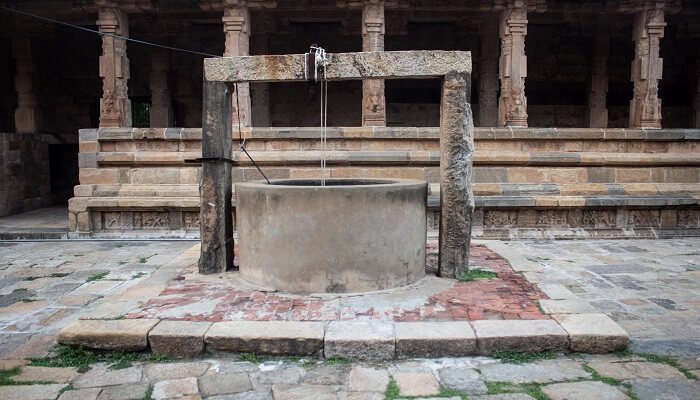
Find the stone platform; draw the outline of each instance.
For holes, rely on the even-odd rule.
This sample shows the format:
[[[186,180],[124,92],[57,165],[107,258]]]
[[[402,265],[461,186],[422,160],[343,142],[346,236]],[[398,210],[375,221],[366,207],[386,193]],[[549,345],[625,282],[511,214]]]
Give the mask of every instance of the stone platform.
[[[580,313],[545,313],[537,303],[549,299],[505,259],[481,243],[472,247],[471,268],[494,272],[496,277],[464,282],[430,276],[412,285],[392,290],[344,295],[333,294],[291,295],[255,286],[246,282],[235,272],[205,276],[197,273],[198,246],[193,247],[154,274],[150,279],[82,315],[80,319],[62,330],[58,338],[59,343],[115,350],[143,350],[150,346],[153,351],[173,357],[193,357],[206,352],[229,351],[281,355],[340,357],[356,359],[382,359],[489,354],[499,351],[553,351],[608,352],[624,348],[628,342],[628,334],[610,318],[591,309]]]

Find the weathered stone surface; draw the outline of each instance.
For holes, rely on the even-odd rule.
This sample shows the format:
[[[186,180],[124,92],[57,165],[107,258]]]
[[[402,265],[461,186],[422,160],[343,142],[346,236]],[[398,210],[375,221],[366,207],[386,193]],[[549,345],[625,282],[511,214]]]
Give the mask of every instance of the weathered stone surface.
[[[20,374],[12,377],[13,380],[19,382],[26,382],[37,381],[59,383],[63,383],[68,382],[78,375],[77,368],[60,368],[38,367],[26,366],[28,367],[22,367]]]
[[[350,392],[345,394],[345,400],[384,400],[385,398],[384,393],[370,392]],[[339,397],[342,399],[343,393],[339,393]]]
[[[451,321],[449,322],[408,322],[395,324],[396,340],[396,353],[398,358],[419,357],[429,357],[460,356],[476,354],[476,337],[469,322],[463,321]]]
[[[322,323],[289,321],[235,321],[214,323],[205,336],[205,342],[208,349],[279,355],[308,355],[316,353],[323,347],[324,328]]]
[[[124,369],[111,370],[105,366],[92,367],[94,368],[76,378],[73,382],[73,386],[77,388],[87,388],[105,386],[111,386],[133,384],[140,382],[142,375],[143,366],[135,366]]]
[[[494,395],[480,396],[470,397],[470,399],[485,400],[535,400],[534,398],[528,395],[520,393],[512,393],[510,394],[500,394]]]
[[[483,394],[487,393],[487,388],[480,373],[471,368],[448,367],[439,370],[440,383],[450,389],[469,394]]]
[[[686,380],[685,376],[677,369],[668,365],[659,363],[645,362],[592,362],[587,365],[596,370],[602,376],[608,377],[620,380],[643,379],[647,379],[668,380],[677,379]]]
[[[632,382],[632,389],[639,400],[697,400],[700,389],[700,382],[696,381],[687,381],[671,380],[667,381],[659,380],[637,380]]]
[[[526,364],[494,364],[485,366],[480,369],[483,376],[486,381],[491,381],[508,382],[517,384],[534,382],[541,383],[584,378],[590,378],[591,374],[585,371],[579,363],[567,360],[548,360]]]
[[[431,372],[399,372],[392,375],[395,380],[399,389],[399,394],[405,396],[427,396],[439,394],[440,390],[440,386],[437,380]]]
[[[545,313],[550,314],[565,314],[576,313],[574,314],[583,313],[595,313],[596,309],[587,302],[583,300],[563,299],[561,300],[539,300],[540,305]]]
[[[96,400],[101,391],[101,388],[87,388],[89,389],[70,390],[62,393],[58,400]]]
[[[77,345],[92,348],[110,350],[135,351],[142,350],[147,347],[147,334],[158,322],[158,320],[148,319],[126,319],[122,320],[78,320],[61,330],[57,338],[58,343],[70,345]]]
[[[324,341],[324,354],[325,358],[340,357],[363,360],[372,360],[393,359],[395,354],[395,338],[393,324],[377,321],[332,321],[328,326]]]
[[[204,335],[213,323],[207,322],[179,321],[161,321],[148,333],[148,338],[151,349],[155,354],[161,354],[173,358],[192,358],[202,353],[204,349]]]
[[[358,366],[354,366],[350,373],[348,383],[348,388],[350,391],[365,392],[383,392],[385,391],[390,380],[387,370],[370,368]]]
[[[469,264],[469,254],[472,225],[472,213],[475,205],[472,189],[472,163],[474,151],[473,124],[469,95],[471,88],[471,80],[468,74],[453,72],[443,78],[440,114],[440,215],[438,272],[441,277],[458,278],[466,272]]]
[[[187,378],[161,381],[154,384],[153,388],[152,397],[156,400],[169,399],[198,393],[197,378],[193,377]]]
[[[303,378],[303,383],[307,384],[324,385],[342,385],[346,383],[350,372],[350,366],[340,364],[338,365],[323,365],[313,368],[306,368],[306,373]]]
[[[602,382],[594,381],[582,382],[561,383],[543,386],[541,389],[544,394],[553,400],[567,400],[571,399],[584,400],[626,400],[630,398],[615,387],[606,384]]]
[[[358,79],[427,78],[443,76],[450,72],[471,73],[471,52],[457,51],[390,51],[388,52],[328,53],[329,62],[325,72],[325,78],[330,81]],[[209,81],[255,81],[260,82],[305,81],[305,58],[303,54],[284,55],[247,56],[227,58],[206,58],[204,64],[205,79]]]
[[[205,362],[184,362],[180,363],[170,363],[152,364],[145,366],[145,374],[149,380],[153,381],[177,379],[181,378],[202,376],[206,372],[209,367],[209,363]]]
[[[561,325],[569,335],[570,339],[570,349],[574,351],[592,353],[599,353],[610,352],[625,348],[630,340],[627,332],[605,314],[600,314],[592,313],[590,314],[557,314],[553,316]]]
[[[203,396],[210,396],[226,394],[231,394],[249,391],[253,389],[251,382],[247,374],[243,373],[236,374],[228,374],[206,375],[199,378],[199,387]]]
[[[568,338],[565,331],[554,321],[550,320],[481,320],[471,322],[477,337],[477,345],[480,353],[487,355],[497,351],[528,351],[533,352],[549,350],[565,350],[568,345]]]
[[[57,398],[59,391],[67,385],[64,384],[49,384],[45,385],[22,385],[0,386],[0,398],[4,400],[53,400]]]
[[[125,385],[115,386],[102,388],[97,400],[139,400],[144,399],[149,386],[148,384],[129,384]]]
[[[257,390],[255,391],[249,391],[235,394],[218,396],[208,397],[207,400],[273,400],[271,392],[268,390]]]
[[[29,364],[31,362],[28,360],[11,360],[7,359],[9,360],[0,360],[0,370],[9,370],[13,369],[17,367],[21,367]]]
[[[337,400],[337,388],[333,386],[307,385],[295,385],[281,384],[279,385],[274,385],[272,389],[273,395],[275,400],[302,400],[306,399],[323,400]]]
[[[253,376],[254,386],[257,387],[260,385],[287,384],[298,384],[304,376],[306,372],[304,368],[296,366],[284,366],[275,369],[258,373]]]

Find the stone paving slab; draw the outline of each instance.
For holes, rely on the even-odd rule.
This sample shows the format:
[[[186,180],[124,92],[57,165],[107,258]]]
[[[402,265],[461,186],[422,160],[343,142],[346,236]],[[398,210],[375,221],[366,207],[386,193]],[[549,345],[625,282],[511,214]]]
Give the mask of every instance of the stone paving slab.
[[[626,331],[604,314],[598,313],[590,314],[558,314],[553,316],[569,334],[570,348],[573,351],[591,353],[602,353],[620,350],[626,348],[629,342],[629,337]]]
[[[0,399],[7,400],[53,400],[57,398],[59,393],[66,385],[62,384],[46,384],[44,385],[0,386]]]
[[[535,352],[547,350],[564,350],[568,348],[569,339],[565,331],[555,321],[549,320],[504,320],[491,320],[487,321],[473,321],[472,325],[476,334],[479,354],[490,354],[496,351],[524,351]]]
[[[569,383],[561,383],[543,386],[541,391],[552,400],[568,400],[572,399],[581,400],[627,400],[630,398],[615,387],[606,384],[602,382],[573,382]]]
[[[585,371],[580,363],[572,361],[553,361],[548,360],[538,362],[520,365],[516,364],[499,364],[489,365],[481,368],[481,373],[486,381],[505,382],[516,384],[529,383],[531,382],[542,383],[578,379],[591,378],[591,373]]]
[[[675,368],[669,365],[659,363],[639,362],[595,362],[587,364],[602,376],[620,380],[648,379],[669,380],[686,380],[685,375]]]

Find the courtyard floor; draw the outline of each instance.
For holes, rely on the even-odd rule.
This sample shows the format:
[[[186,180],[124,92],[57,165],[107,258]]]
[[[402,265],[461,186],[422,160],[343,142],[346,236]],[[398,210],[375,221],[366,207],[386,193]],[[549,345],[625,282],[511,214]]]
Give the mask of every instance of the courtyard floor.
[[[234,275],[201,277],[194,272],[198,251],[197,242],[122,242],[96,241],[0,243],[0,371],[0,392],[0,399],[139,399],[148,398],[231,399],[390,399],[408,396],[525,400],[532,399],[700,399],[700,255],[700,238],[665,240],[591,241],[478,241],[473,248],[472,266],[498,274],[496,278],[459,283],[430,277],[409,288],[363,296],[292,296],[261,290],[246,284]],[[547,313],[603,312],[627,330],[632,341],[629,352],[609,355],[535,354],[542,359],[532,361],[506,354],[499,358],[479,357],[411,360],[388,362],[348,362],[344,360],[271,360],[252,355],[210,354],[205,358],[181,362],[136,361],[115,366],[97,363],[90,370],[26,365],[29,359],[49,356],[58,331],[79,318],[115,318],[164,317],[189,320],[266,319],[311,320],[355,319],[424,320],[548,318]],[[175,268],[169,262],[177,258],[192,261]]]

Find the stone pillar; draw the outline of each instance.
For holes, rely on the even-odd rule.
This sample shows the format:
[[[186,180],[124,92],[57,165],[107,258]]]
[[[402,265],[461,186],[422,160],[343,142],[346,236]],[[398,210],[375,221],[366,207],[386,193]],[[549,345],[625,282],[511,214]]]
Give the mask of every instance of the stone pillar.
[[[499,76],[501,84],[501,93],[499,101],[499,126],[527,127],[527,100],[525,94],[525,81],[527,74],[527,59],[525,53],[525,37],[527,33],[527,0],[509,0],[508,5],[501,13],[499,23],[499,31],[501,42],[501,53],[499,65]]]
[[[170,127],[173,123],[173,116],[172,101],[169,88],[169,80],[170,60],[168,51],[155,51],[152,53],[151,64],[150,85],[151,95],[150,121],[150,127]]]
[[[499,53],[498,22],[497,18],[489,14],[485,16],[480,27],[480,47],[479,70],[479,126],[488,127],[495,127],[498,123],[498,92],[499,86],[498,61]]]
[[[224,8],[224,15],[222,19],[225,36],[225,47],[224,56],[246,56],[250,55],[250,15],[247,0],[226,0]],[[241,126],[251,126],[251,103],[249,83],[238,83],[238,112],[237,109],[236,94],[234,93],[232,102],[233,112],[232,121],[237,125],[239,114],[240,118]]]
[[[631,69],[631,80],[634,84],[633,97],[630,103],[629,126],[635,128],[661,128],[661,101],[658,96],[659,81],[662,77],[663,62],[659,55],[660,49],[660,41],[664,34],[664,1],[650,1],[645,4],[644,9],[634,14],[633,39],[635,43],[635,54]]]
[[[234,251],[232,209],[232,187],[231,164],[228,160],[232,157],[232,97],[231,84],[223,82],[204,81],[203,83],[202,138],[202,174],[199,188],[200,194],[200,235],[201,245],[199,265],[199,272],[205,274],[222,272],[233,269]]]
[[[109,36],[102,36],[102,54],[99,61],[99,73],[103,83],[103,91],[100,103],[100,127],[131,127],[132,123],[131,104],[128,96],[129,62],[126,51],[127,50],[126,41]],[[128,17],[125,11],[116,7],[99,7],[97,24],[101,32],[125,36],[129,36]],[[107,3],[103,1],[98,1],[98,5]]]
[[[474,200],[472,189],[472,162],[474,150],[472,114],[469,99],[471,82],[469,74],[448,73],[443,79],[440,112],[440,188],[441,194],[440,205],[439,249],[438,272],[441,277],[458,278],[468,271],[468,267]]]
[[[34,133],[38,131],[40,115],[36,97],[34,93],[34,64],[33,60],[31,40],[27,38],[18,38],[13,40],[12,45],[13,55],[16,63],[15,86],[17,93],[17,107],[14,114],[15,124],[15,132],[20,133]]]
[[[594,128],[606,128],[608,123],[608,112],[606,102],[608,87],[608,77],[607,66],[610,49],[610,37],[607,26],[596,25],[594,36],[591,78],[588,102],[588,113],[589,127]]]
[[[384,51],[385,20],[384,5],[384,0],[365,0],[363,5],[362,16],[362,44],[364,52],[377,51]],[[386,110],[385,89],[384,80],[371,79],[373,80],[362,80],[363,89],[362,106],[362,126],[386,126]]]

